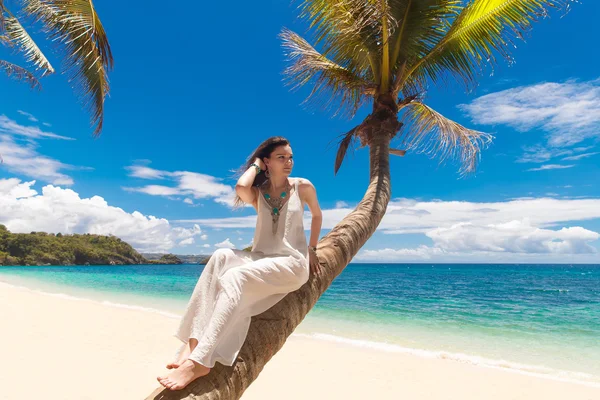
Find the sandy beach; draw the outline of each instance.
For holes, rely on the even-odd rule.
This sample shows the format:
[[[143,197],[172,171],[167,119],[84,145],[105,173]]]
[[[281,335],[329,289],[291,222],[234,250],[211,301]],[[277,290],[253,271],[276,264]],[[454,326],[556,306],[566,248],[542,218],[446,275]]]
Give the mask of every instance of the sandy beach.
[[[94,301],[55,296],[0,283],[0,320],[2,324],[0,347],[3,362],[0,368],[1,399],[8,400],[42,398],[50,400],[143,399],[159,386],[156,376],[167,371],[164,365],[171,359],[180,342],[172,336],[178,322],[176,318],[149,311],[121,308]],[[426,358],[410,354],[393,353],[292,335],[281,350],[266,366],[259,377],[242,396],[243,400],[288,399],[475,399],[522,399],[591,400],[600,398],[600,388],[591,386],[527,375],[510,370],[472,365],[450,360]]]

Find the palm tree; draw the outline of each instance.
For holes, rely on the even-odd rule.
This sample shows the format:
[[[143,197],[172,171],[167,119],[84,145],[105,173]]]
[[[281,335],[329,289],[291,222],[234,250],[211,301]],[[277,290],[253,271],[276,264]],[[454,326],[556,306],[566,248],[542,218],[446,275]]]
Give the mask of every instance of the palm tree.
[[[369,146],[370,164],[370,182],[364,197],[357,206],[320,241],[318,247],[320,262],[324,272],[321,276],[312,276],[302,288],[286,296],[282,301],[266,312],[253,318],[246,341],[233,367],[225,367],[219,364],[206,376],[195,381],[182,391],[170,392],[159,388],[147,399],[238,399],[330,285],[374,232],[385,213],[391,194],[389,154],[402,155],[409,150],[445,157],[452,156],[461,162],[461,174],[467,174],[475,170],[481,149],[490,142],[491,136],[465,127],[444,117],[423,102],[427,86],[446,84],[452,79],[471,89],[484,66],[495,61],[494,55],[498,54],[510,60],[509,49],[515,37],[519,38],[539,16],[545,16],[549,7],[568,6],[569,0],[473,0],[466,3],[454,0],[304,0],[301,6],[301,16],[309,21],[315,35],[314,42],[322,48],[321,52],[300,36],[286,29],[280,34],[292,64],[285,70],[289,80],[295,87],[314,84],[308,100],[315,100],[339,113],[354,115],[361,105],[372,102],[372,111],[361,123],[344,135],[340,141],[334,168],[336,173],[350,144],[357,138],[362,146]],[[403,150],[390,148],[391,140],[401,131]]]
[[[26,20],[34,24],[40,23],[47,38],[61,44],[60,51],[64,61],[64,68],[75,91],[91,114],[91,125],[95,125],[94,136],[100,135],[103,126],[104,100],[109,90],[108,73],[113,68],[113,58],[105,31],[91,0],[20,0],[20,18],[9,9],[7,0],[0,0],[0,44],[23,53],[27,62],[35,68],[34,72],[4,60],[0,59],[0,69],[5,71],[8,75],[27,82],[34,88],[40,89],[39,78],[56,72],[42,51],[20,22]]]

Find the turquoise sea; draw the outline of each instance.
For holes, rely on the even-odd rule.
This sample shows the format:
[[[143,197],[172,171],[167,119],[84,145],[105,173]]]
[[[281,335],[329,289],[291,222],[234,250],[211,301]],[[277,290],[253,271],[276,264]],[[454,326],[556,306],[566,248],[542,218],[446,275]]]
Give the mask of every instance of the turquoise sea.
[[[445,358],[496,368],[508,368],[522,373],[541,375],[551,378],[600,385],[600,265],[384,264],[364,264],[352,263],[337,278],[293,334],[395,352],[408,352],[427,357]],[[135,307],[177,318],[181,315],[204,265],[179,265],[28,267],[0,267],[0,282],[56,295],[91,299],[116,307]]]

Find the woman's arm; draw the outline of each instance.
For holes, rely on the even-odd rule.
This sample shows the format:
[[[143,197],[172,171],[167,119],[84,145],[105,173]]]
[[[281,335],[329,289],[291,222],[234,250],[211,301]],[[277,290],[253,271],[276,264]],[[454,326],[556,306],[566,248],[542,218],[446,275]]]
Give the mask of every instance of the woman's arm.
[[[309,263],[310,272],[314,275],[321,275],[321,269],[317,253],[311,248],[316,246],[318,241],[322,223],[322,213],[317,199],[316,190],[310,181],[302,179],[299,186],[301,200],[303,200],[309,207],[312,216],[310,238],[308,243]]]
[[[257,195],[257,191],[252,186],[258,172],[254,166],[251,166],[248,170],[247,169],[238,180],[235,187],[235,190],[238,196],[246,203],[254,205]],[[263,170],[265,169],[264,163],[258,157],[254,162]]]
[[[300,182],[299,187],[301,199],[308,205],[312,216],[310,236],[308,244],[310,246],[316,246],[318,241],[322,225],[322,214],[314,185],[308,179],[302,179]]]

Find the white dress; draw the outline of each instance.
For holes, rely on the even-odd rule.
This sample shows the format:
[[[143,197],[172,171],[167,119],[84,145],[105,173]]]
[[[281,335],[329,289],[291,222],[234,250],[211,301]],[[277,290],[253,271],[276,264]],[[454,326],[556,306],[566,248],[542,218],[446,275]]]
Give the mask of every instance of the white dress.
[[[259,191],[257,223],[251,252],[223,248],[215,251],[204,268],[192,294],[175,336],[184,343],[175,356],[177,360],[190,338],[197,338],[198,344],[188,358],[212,369],[217,361],[229,367],[233,364],[246,338],[252,316],[262,313],[273,306],[289,293],[300,288],[309,278],[308,248],[303,223],[304,204],[298,194],[298,178],[289,178],[293,188],[281,210],[276,235],[272,233],[272,219],[269,205]]]

